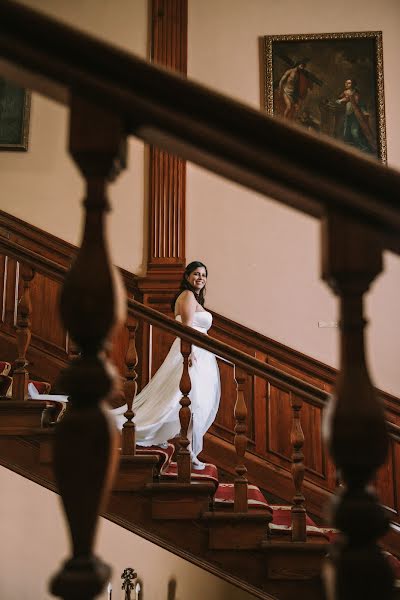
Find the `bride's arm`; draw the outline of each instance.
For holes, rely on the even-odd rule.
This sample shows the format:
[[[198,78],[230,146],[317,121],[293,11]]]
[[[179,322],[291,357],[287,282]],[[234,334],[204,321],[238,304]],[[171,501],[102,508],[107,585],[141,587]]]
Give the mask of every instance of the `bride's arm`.
[[[181,316],[182,324],[192,327],[194,315],[196,311],[196,305],[197,303],[193,293],[187,290],[180,295],[179,300],[179,312]]]

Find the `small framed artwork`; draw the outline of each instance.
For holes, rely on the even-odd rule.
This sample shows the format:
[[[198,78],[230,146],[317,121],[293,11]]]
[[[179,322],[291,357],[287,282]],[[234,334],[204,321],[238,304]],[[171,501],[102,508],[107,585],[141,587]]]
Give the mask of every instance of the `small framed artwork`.
[[[295,122],[309,130],[330,136],[353,148],[386,162],[386,143],[382,39],[382,32],[365,32],[264,36],[265,84],[265,109],[268,114]]]
[[[29,124],[31,95],[30,91],[23,89],[0,77],[0,151],[26,151],[28,148]]]

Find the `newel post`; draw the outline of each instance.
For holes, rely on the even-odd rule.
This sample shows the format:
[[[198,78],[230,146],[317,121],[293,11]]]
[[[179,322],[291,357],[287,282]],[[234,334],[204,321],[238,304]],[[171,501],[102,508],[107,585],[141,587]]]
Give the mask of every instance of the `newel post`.
[[[82,244],[76,259],[66,278],[61,297],[61,316],[67,331],[81,351],[64,373],[61,387],[69,394],[70,406],[63,419],[56,427],[54,457],[55,474],[70,532],[72,555],[51,582],[51,593],[66,600],[90,600],[99,595],[110,577],[110,568],[93,554],[94,539],[99,513],[104,507],[112,482],[117,460],[119,435],[108,414],[104,399],[113,391],[115,372],[106,357],[107,340],[114,326],[124,323],[126,302],[119,274],[113,266],[109,255],[106,231],[106,224],[109,207],[106,190],[109,182],[118,174],[120,153],[124,140],[122,122],[117,116],[73,95],[71,102],[70,151],[86,182],[86,196],[84,202],[84,222]]]
[[[387,528],[386,519],[373,491],[369,486],[377,469],[385,460],[388,443],[383,408],[377,396],[369,375],[364,346],[364,329],[366,322],[363,315],[363,297],[372,282],[382,269],[382,251],[377,236],[365,226],[333,213],[323,220],[322,231],[322,254],[323,278],[338,296],[340,305],[340,369],[333,401],[328,409],[325,421],[325,432],[333,459],[344,483],[343,488],[335,500],[333,508],[334,525],[343,533],[332,550],[333,579],[333,589],[327,590],[335,600],[388,600],[392,593],[392,578],[390,569],[376,542]],[[331,572],[332,568],[328,566],[326,572]]]

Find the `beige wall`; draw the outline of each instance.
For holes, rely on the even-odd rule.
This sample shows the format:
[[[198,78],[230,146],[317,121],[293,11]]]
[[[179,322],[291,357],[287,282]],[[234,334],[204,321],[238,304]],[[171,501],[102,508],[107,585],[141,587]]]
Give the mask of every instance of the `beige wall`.
[[[337,330],[317,328],[318,321],[336,321],[336,302],[327,287],[319,281],[319,224],[314,220],[189,165],[187,188],[187,258],[201,258],[208,264],[210,272],[208,299],[209,306],[231,318],[333,366],[337,366]],[[399,123],[400,85],[397,62],[400,3],[396,0],[367,3],[363,0],[354,0],[350,7],[346,0],[304,0],[300,3],[295,0],[189,0],[189,76],[258,108],[260,104],[259,37],[268,34],[383,30],[389,165],[400,167],[400,138],[396,135]],[[3,190],[1,208],[74,243],[78,241],[77,228],[80,218],[79,202],[83,194],[80,178],[64,150],[66,146],[67,110],[36,95],[33,100],[31,146],[29,154],[0,153]],[[147,50],[147,0],[24,0],[25,4],[44,10],[144,57]],[[139,274],[144,273],[146,236],[143,144],[131,140],[129,169],[112,188],[111,195],[114,212],[111,218],[111,240],[114,262]],[[395,359],[400,350],[400,314],[397,308],[400,277],[400,263],[398,257],[386,254],[386,273],[379,278],[368,300],[368,312],[372,322],[367,335],[371,368],[376,384],[396,395],[400,395],[400,379]]]
[[[314,220],[209,174],[194,166],[189,166],[187,185],[188,192],[187,259],[204,259],[210,270],[208,300],[210,306],[227,316],[333,366],[337,366],[337,330],[317,328],[318,321],[336,321],[337,305],[329,290],[319,280],[319,224]],[[188,69],[190,77],[257,108],[260,104],[259,37],[270,34],[309,33],[383,30],[388,153],[390,166],[400,167],[400,140],[397,134],[399,129],[400,81],[398,75],[400,4],[397,0],[375,2],[336,0],[303,1],[227,0],[189,0],[189,46]],[[400,351],[400,314],[397,307],[400,288],[400,262],[398,257],[386,254],[386,272],[377,282],[368,301],[368,312],[372,322],[367,336],[371,369],[377,386],[400,395],[400,377],[396,358]]]
[[[56,494],[0,466],[0,535],[3,542],[0,546],[0,597],[5,600],[22,600],[55,599],[47,590],[49,577],[59,570],[62,562],[69,557],[68,543],[59,498]],[[101,518],[95,552],[113,568],[112,586],[113,590],[112,600],[123,600],[120,575],[125,567],[134,567],[143,583],[143,597],[150,600],[166,600],[168,581],[175,579],[177,583],[175,600],[221,600],[250,600],[254,597],[196,566],[120,527],[105,519]],[[107,600],[106,592],[98,599]]]
[[[74,244],[80,243],[81,203],[84,193],[81,176],[67,153],[69,110],[37,94],[33,94],[31,116],[30,146],[28,153],[0,153],[0,169],[2,173],[2,194],[0,208]],[[24,4],[39,10],[136,54],[143,58],[147,57],[147,25],[148,21],[147,0],[43,0],[24,0]],[[147,236],[144,194],[144,144],[130,137],[129,146],[128,168],[110,188],[110,197],[113,210],[110,216],[110,234],[112,257],[117,264],[138,274],[143,274],[146,261],[145,249]]]

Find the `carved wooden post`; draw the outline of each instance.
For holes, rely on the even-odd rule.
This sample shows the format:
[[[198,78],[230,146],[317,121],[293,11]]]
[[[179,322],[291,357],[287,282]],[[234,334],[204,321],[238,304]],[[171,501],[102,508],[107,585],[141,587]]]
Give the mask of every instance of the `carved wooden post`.
[[[179,441],[179,450],[177,456],[177,463],[178,475],[177,480],[182,483],[190,483],[191,477],[191,459],[190,452],[188,448],[190,442],[188,438],[188,431],[191,417],[190,402],[188,395],[191,389],[191,384],[189,372],[189,356],[191,352],[191,343],[181,339],[181,351],[183,358],[183,370],[180,382],[180,389],[182,396],[180,401],[181,407],[179,414],[181,429]]]
[[[245,393],[246,373],[240,367],[234,366],[234,376],[237,388],[237,397],[234,409],[235,425],[234,431],[235,433],[234,442],[236,453],[236,467],[235,465],[236,476],[234,482],[234,511],[243,513],[248,511],[248,490],[247,469],[244,463],[244,458],[247,445],[247,407],[245,401]]]
[[[137,374],[136,369],[138,362],[138,357],[136,347],[136,334],[138,327],[138,321],[131,318],[132,322],[126,325],[129,335],[128,347],[125,360],[126,368],[126,379],[124,385],[124,389],[127,406],[127,411],[123,414],[126,418],[122,431],[122,447],[121,451],[122,455],[130,455],[132,456],[136,454],[136,448],[135,425],[133,421],[135,414],[132,409],[132,405],[137,393]]]
[[[372,490],[368,487],[377,469],[385,460],[388,443],[383,408],[376,394],[368,373],[364,345],[363,295],[381,270],[382,251],[377,238],[367,227],[336,214],[327,216],[323,222],[323,276],[340,299],[340,371],[337,382],[335,398],[328,410],[326,423],[331,453],[343,480],[344,485],[337,498],[334,508],[334,524],[344,533],[343,540],[335,546],[333,553],[334,577],[334,597],[339,600],[387,600],[392,597],[392,577],[389,567],[376,542],[386,530],[387,524],[383,512]]]
[[[292,501],[293,502],[291,510],[292,516],[292,541],[297,542],[302,542],[306,541],[306,519],[305,498],[302,492],[302,488],[305,470],[304,457],[302,450],[304,443],[304,436],[300,420],[300,415],[303,402],[299,397],[291,393],[290,397],[293,416],[291,435],[291,444],[293,448],[292,461],[292,476],[295,490],[295,494]]]
[[[56,428],[54,464],[57,481],[69,526],[72,544],[72,556],[53,579],[51,585],[53,594],[69,600],[91,600],[100,593],[110,577],[110,568],[93,555],[93,543],[99,513],[104,507],[116,464],[118,435],[103,401],[113,388],[113,371],[106,360],[104,348],[113,325],[124,320],[125,299],[118,273],[111,263],[108,251],[105,230],[106,214],[109,209],[106,193],[107,184],[115,174],[123,134],[121,121],[115,116],[73,95],[71,103],[70,151],[86,180],[85,219],[82,246],[65,282],[61,299],[61,314],[66,329],[82,351],[64,373],[62,387],[70,397],[71,407]]]
[[[12,399],[15,401],[23,401],[28,399],[28,387],[29,375],[26,368],[28,364],[26,357],[27,350],[29,346],[31,338],[31,323],[32,307],[30,293],[30,286],[35,274],[33,268],[28,265],[21,263],[20,268],[20,273],[23,285],[23,289],[21,297],[18,303],[16,337],[18,358],[15,361],[15,367],[13,372]]]

